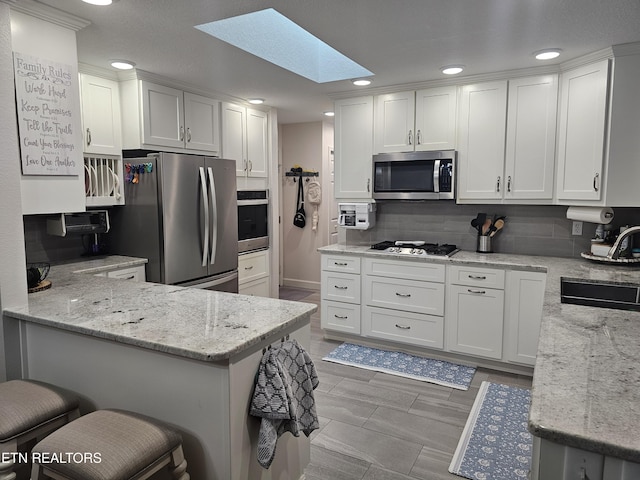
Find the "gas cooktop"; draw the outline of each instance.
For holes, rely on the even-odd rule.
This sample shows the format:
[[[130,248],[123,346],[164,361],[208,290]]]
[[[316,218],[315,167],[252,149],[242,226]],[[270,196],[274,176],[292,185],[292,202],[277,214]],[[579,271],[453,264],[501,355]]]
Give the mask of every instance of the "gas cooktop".
[[[390,253],[402,255],[421,256],[433,256],[450,257],[459,251],[456,245],[428,243],[423,241],[385,241],[372,245],[370,249],[384,251]]]

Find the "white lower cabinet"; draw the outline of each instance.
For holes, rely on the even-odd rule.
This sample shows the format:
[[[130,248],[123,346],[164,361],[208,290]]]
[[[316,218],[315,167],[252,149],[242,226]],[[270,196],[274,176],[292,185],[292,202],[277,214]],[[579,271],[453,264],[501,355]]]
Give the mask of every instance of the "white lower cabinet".
[[[101,276],[111,278],[116,278],[135,281],[142,282],[146,281],[145,266],[140,264],[139,266],[123,268],[100,273],[95,276]]]
[[[361,282],[360,278],[361,264],[360,258],[340,255],[321,255],[321,262],[322,267],[321,278],[321,325],[323,329],[359,335],[361,331],[360,310],[361,296]]]
[[[269,250],[265,250],[238,255],[238,281],[240,294],[264,297],[270,297],[269,257]]]
[[[352,304],[327,300],[322,300],[321,315],[321,325],[323,329],[339,331],[354,334],[360,334],[361,330],[361,317],[360,312],[361,308],[359,304]]]
[[[418,314],[412,312],[386,309],[368,306],[363,306],[362,329],[367,336],[409,344],[442,349],[444,344],[444,320],[442,316]]]
[[[502,353],[504,312],[504,284],[505,274],[504,270],[461,266],[450,266],[448,274],[446,312],[447,338],[446,346],[449,351],[502,360]]]

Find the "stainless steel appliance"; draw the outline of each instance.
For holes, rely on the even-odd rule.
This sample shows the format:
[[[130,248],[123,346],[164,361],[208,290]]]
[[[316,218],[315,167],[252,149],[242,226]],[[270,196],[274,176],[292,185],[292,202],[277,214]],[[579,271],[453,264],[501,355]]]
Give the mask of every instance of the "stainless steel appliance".
[[[269,201],[268,190],[245,190],[237,192],[238,218],[238,252],[241,253],[268,248],[269,244],[268,227],[268,209]]]
[[[453,149],[444,151],[434,151],[378,154],[373,156],[373,175],[374,179],[373,198],[379,200],[424,200],[455,199],[455,185],[456,153]]]
[[[238,293],[238,235],[235,161],[203,156],[163,153],[155,153],[142,158],[124,158],[129,181],[125,182],[125,206],[113,209],[110,238],[111,252],[147,258],[146,275],[147,281]]]
[[[338,203],[338,225],[345,228],[366,230],[375,226],[376,220],[375,211],[376,213],[376,203],[361,203]]]
[[[371,245],[371,249],[398,255],[408,255],[416,257],[450,257],[460,251],[455,245],[447,244],[442,244],[428,243],[424,241],[384,241]]]

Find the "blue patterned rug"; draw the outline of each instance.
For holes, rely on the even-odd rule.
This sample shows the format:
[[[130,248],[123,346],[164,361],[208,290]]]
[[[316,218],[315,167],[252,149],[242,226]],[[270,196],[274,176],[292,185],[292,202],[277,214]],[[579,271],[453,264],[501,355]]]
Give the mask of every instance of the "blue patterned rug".
[[[475,372],[475,367],[464,366],[444,361],[417,356],[401,352],[384,350],[347,343],[344,343],[328,354],[323,360],[386,373],[442,385],[461,390],[467,390]]]
[[[471,411],[448,472],[473,480],[508,480],[527,479],[531,465],[532,445],[532,437],[527,428],[530,399],[530,390],[484,381],[481,386]]]

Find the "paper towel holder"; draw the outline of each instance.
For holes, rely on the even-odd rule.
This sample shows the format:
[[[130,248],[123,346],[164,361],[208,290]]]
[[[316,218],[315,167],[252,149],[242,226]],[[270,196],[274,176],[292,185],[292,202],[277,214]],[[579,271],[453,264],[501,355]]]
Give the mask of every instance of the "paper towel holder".
[[[608,207],[578,207],[572,206],[567,209],[566,218],[570,220],[582,221],[599,224],[610,224],[614,217],[614,212],[612,208]]]

